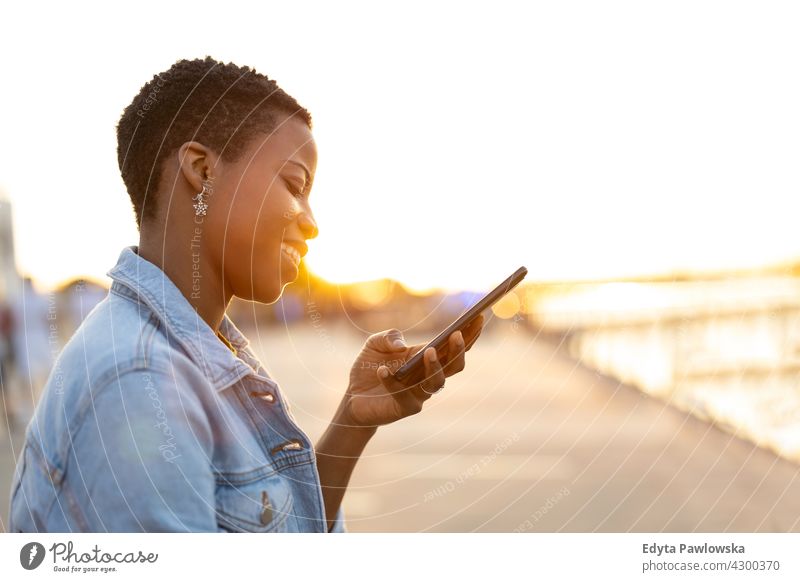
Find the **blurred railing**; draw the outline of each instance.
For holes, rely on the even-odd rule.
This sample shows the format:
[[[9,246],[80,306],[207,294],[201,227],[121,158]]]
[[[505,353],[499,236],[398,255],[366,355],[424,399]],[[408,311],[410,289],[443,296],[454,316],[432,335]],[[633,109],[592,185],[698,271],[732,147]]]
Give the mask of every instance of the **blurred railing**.
[[[791,276],[679,283],[615,283],[582,287],[538,301],[530,316],[534,324],[546,331],[566,334],[566,344],[571,354],[593,368],[715,422],[732,431],[795,461],[800,460],[800,281]]]

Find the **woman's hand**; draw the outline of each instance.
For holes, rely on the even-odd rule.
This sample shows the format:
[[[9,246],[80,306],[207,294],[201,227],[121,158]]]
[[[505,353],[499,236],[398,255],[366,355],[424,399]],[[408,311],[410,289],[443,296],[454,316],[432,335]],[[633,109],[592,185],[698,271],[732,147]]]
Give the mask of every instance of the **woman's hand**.
[[[425,343],[407,347],[400,330],[392,329],[374,334],[369,337],[351,369],[349,385],[342,408],[344,417],[339,421],[350,426],[373,427],[390,423],[420,411],[424,402],[445,385],[445,378],[462,371],[465,366],[465,352],[469,350],[480,334],[484,320],[482,313],[461,331],[452,333],[445,347],[439,349],[429,348],[424,358],[424,374],[407,379],[403,384],[388,373],[398,368],[426,345]],[[428,358],[435,355],[434,361]]]

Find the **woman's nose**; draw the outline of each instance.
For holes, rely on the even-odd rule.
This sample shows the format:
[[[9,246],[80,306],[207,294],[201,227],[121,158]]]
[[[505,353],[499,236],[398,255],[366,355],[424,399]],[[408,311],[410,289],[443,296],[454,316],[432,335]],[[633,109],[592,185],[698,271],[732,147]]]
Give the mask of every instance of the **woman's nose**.
[[[298,217],[299,225],[305,239],[314,239],[318,234],[318,227],[311,213],[301,212]]]

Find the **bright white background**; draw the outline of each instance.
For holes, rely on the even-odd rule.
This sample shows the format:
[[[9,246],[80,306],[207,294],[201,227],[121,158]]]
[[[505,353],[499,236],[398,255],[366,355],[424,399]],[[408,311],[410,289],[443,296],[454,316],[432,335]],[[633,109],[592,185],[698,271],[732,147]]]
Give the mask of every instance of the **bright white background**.
[[[253,67],[275,79],[313,114],[320,159],[311,201],[321,230],[307,258],[310,269],[336,283],[390,276],[414,287],[490,287],[522,263],[531,271],[527,280],[608,277],[765,265],[800,258],[800,236],[797,232],[800,138],[800,22],[796,2],[465,2],[449,3],[257,2],[13,3],[4,7],[0,51],[3,56],[3,86],[0,92],[0,187],[14,203],[18,265],[45,287],[81,274],[103,279],[124,245],[138,242],[133,215],[117,168],[115,123],[141,85],[180,58],[211,57]]]

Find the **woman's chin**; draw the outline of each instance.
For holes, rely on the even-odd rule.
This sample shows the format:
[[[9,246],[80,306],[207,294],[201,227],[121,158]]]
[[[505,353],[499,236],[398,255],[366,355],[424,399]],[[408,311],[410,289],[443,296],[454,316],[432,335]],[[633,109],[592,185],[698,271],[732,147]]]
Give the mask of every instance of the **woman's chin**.
[[[281,253],[281,262],[280,271],[282,279],[286,283],[290,283],[294,281],[299,277],[300,269],[300,263],[296,264],[290,259],[285,256],[284,253]]]
[[[275,267],[266,270],[270,273],[259,278],[255,272],[256,278],[251,281],[252,285],[248,284],[242,294],[233,292],[239,298],[248,301],[252,301],[265,304],[271,304],[277,302],[280,298],[285,287],[298,279],[299,275],[299,268],[286,258],[279,263],[278,277],[275,277]]]
[[[269,285],[256,301],[267,304],[271,304],[277,302],[280,298],[284,289],[291,281],[281,281],[279,285]]]
[[[292,282],[283,280],[278,281],[274,277],[268,280],[252,281],[252,285],[247,285],[245,290],[240,293],[234,291],[234,295],[240,299],[265,304],[271,304],[276,302],[280,297],[285,286]]]

